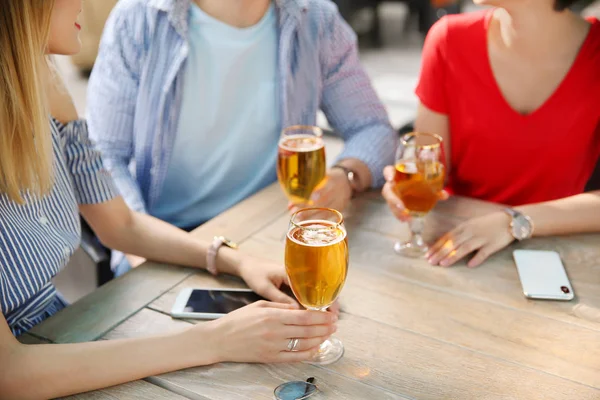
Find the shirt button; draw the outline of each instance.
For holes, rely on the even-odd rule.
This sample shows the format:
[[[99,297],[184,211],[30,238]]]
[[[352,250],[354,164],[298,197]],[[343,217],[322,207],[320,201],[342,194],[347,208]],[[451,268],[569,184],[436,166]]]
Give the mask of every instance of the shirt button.
[[[43,216],[39,218],[39,223],[43,225],[44,225],[48,224],[49,220],[44,216]]]
[[[63,252],[65,256],[69,256],[70,254],[70,249],[68,247],[64,247],[66,248],[63,248]]]

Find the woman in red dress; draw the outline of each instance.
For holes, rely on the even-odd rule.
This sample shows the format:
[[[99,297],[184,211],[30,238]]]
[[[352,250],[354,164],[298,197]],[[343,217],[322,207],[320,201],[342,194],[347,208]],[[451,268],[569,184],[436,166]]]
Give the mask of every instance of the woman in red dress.
[[[600,156],[600,23],[596,18],[584,19],[566,8],[575,1],[563,0],[474,0],[479,4],[497,7],[478,12],[444,17],[431,30],[424,45],[421,76],[416,92],[420,101],[415,127],[416,131],[434,133],[442,137],[445,144],[449,193],[505,204],[513,208],[469,220],[445,235],[432,246],[426,256],[432,265],[449,266],[471,253],[476,252],[467,264],[472,267],[479,265],[488,257],[513,241],[538,236],[600,231],[600,192],[582,193]],[[386,167],[385,174],[388,181],[382,192],[395,215],[400,219],[406,219],[403,204],[392,191],[394,167]],[[513,230],[511,224],[522,229]]]

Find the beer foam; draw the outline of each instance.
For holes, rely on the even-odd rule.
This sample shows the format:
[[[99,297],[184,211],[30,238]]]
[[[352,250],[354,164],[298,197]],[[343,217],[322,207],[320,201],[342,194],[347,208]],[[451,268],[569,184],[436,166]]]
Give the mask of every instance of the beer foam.
[[[346,238],[347,234],[343,227],[333,228],[332,222],[325,220],[309,220],[303,222],[300,226],[311,229],[303,229],[299,227],[295,227],[288,232],[287,237],[294,242],[300,245],[314,247],[323,247],[337,244]]]
[[[324,143],[322,138],[311,135],[305,135],[299,134],[285,137],[279,140],[279,147],[287,151],[296,152],[305,152],[314,151],[320,149],[324,147]]]

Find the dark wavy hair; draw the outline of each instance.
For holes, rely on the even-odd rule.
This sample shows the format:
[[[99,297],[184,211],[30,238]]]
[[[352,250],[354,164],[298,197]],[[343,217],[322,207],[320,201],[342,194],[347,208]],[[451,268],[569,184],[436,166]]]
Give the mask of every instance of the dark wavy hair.
[[[576,0],[555,0],[554,5],[554,9],[557,11],[562,11],[568,8],[572,5],[578,1]]]

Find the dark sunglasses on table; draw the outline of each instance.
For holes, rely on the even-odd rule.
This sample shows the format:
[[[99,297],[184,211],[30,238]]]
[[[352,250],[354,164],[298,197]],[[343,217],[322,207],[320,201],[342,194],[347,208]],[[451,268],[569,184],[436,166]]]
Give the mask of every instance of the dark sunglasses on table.
[[[315,377],[311,377],[304,381],[293,381],[284,383],[280,385],[275,389],[274,394],[274,398],[277,400],[299,400],[306,399],[317,393],[318,389],[315,383]]]

